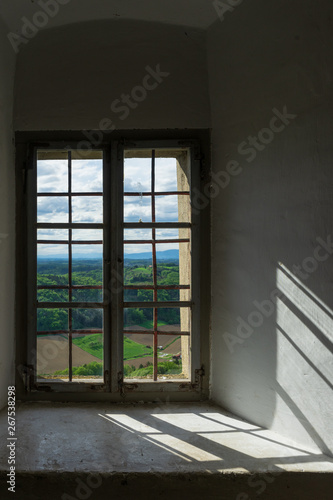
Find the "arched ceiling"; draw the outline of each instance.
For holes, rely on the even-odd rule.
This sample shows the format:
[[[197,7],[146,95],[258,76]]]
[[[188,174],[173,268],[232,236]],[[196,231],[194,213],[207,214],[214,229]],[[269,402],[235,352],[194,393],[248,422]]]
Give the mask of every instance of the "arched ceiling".
[[[128,19],[187,26],[195,28],[206,29],[218,19],[212,0],[58,0],[13,0],[0,0],[0,15],[11,32],[21,33],[24,17],[31,21],[36,12],[43,11],[42,5],[58,3],[59,9],[54,17],[49,16],[48,22],[43,29],[47,29],[52,27],[95,20],[116,19]]]

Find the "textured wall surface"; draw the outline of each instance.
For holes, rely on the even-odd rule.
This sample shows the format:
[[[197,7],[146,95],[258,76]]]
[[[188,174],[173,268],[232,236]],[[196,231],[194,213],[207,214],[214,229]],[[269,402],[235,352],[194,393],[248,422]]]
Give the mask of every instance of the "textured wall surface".
[[[209,102],[204,31],[149,23],[104,21],[88,23],[48,30],[41,32],[19,51],[16,80],[15,130],[100,129],[103,118],[108,118],[117,129],[184,128],[204,128],[209,126]],[[155,72],[158,65],[163,76],[145,78],[149,72]],[[137,89],[145,83],[147,96]],[[131,97],[129,104],[123,102],[133,91],[135,98]],[[117,100],[114,107],[110,106]],[[147,71],[147,65],[152,69]]]
[[[240,3],[234,10],[224,13],[224,21],[218,20],[210,31],[208,45],[213,135],[213,202],[212,258],[213,302],[212,395],[215,400],[235,413],[309,445],[314,441],[323,451],[333,453],[333,397],[333,333],[333,250],[332,246],[333,176],[332,164],[333,104],[332,80],[333,62],[332,2],[326,1],[318,3],[298,0],[291,2],[276,0],[270,2],[258,1]]]
[[[14,155],[12,139],[12,113],[15,55],[6,39],[7,29],[0,20],[0,71],[1,75],[0,84],[0,152],[1,156],[0,169],[0,343],[1,347],[0,352],[0,408],[4,406],[7,400],[7,386],[14,383],[14,290],[15,270],[14,251],[15,231],[15,199],[14,168]]]
[[[292,0],[249,0],[216,15],[216,22],[208,34],[208,66],[210,81],[208,86],[204,31],[137,22],[95,22],[52,29],[41,32],[19,51],[15,93],[15,130],[98,129],[106,117],[118,129],[213,128],[213,180],[210,193],[207,187],[204,195],[212,198],[212,291],[213,297],[212,312],[212,396],[215,401],[237,414],[310,446],[315,443],[325,452],[333,452],[332,401],[333,374],[332,359],[333,259],[331,246],[332,224],[333,95],[332,90],[333,51],[332,6],[330,1]],[[1,46],[0,61],[5,77],[1,82],[0,95],[4,108],[1,118],[1,138],[5,161],[2,166],[0,232],[11,235],[13,219],[13,179],[9,173],[11,162],[10,135],[10,71],[13,55]],[[13,299],[9,281],[14,268],[12,239],[8,237],[1,246],[1,334],[4,338],[1,369],[8,373],[11,356],[13,324]],[[119,100],[133,93],[140,98],[139,89],[147,75],[147,66],[156,71],[157,65],[165,75],[154,89],[148,89],[145,97],[119,111]]]

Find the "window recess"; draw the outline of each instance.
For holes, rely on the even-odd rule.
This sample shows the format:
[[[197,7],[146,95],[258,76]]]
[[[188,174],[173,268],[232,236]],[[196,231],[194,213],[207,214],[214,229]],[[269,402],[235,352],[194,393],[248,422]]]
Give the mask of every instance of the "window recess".
[[[199,251],[199,215],[191,206],[193,187],[198,189],[200,173],[199,148],[195,142],[161,141],[147,141],[127,142],[122,139],[88,152],[76,148],[75,144],[64,148],[63,143],[29,147],[33,152],[32,168],[28,170],[27,223],[28,245],[27,256],[28,292],[27,343],[28,389],[41,391],[86,392],[95,391],[117,393],[121,398],[127,392],[153,392],[157,390],[200,390],[200,378],[203,373],[200,364],[200,274]]]

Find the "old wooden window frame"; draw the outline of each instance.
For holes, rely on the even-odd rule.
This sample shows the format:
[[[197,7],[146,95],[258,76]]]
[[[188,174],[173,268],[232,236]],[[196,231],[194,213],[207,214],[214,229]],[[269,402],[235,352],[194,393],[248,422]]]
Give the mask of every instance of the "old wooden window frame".
[[[105,378],[103,384],[56,382],[49,384],[36,382],[32,363],[36,345],[33,339],[36,335],[36,321],[32,318],[31,311],[35,306],[36,287],[30,285],[34,283],[35,255],[36,236],[28,228],[35,212],[35,197],[31,195],[34,191],[36,185],[34,175],[35,151],[44,147],[51,149],[78,148],[77,141],[67,141],[64,133],[65,139],[45,142],[27,141],[25,147],[26,161],[24,165],[25,187],[26,194],[25,207],[27,211],[27,234],[28,250],[26,257],[29,263],[27,280],[28,324],[29,332],[26,343],[27,361],[25,366],[20,365],[21,376],[25,377],[25,384],[27,392],[92,392],[122,394],[129,392],[151,394],[160,391],[169,393],[187,390],[197,392],[201,391],[201,380],[203,373],[200,352],[200,294],[199,247],[200,214],[196,210],[192,214],[193,241],[197,240],[197,244],[192,245],[193,270],[192,275],[193,292],[192,299],[193,308],[192,319],[192,339],[196,339],[191,344],[191,374],[189,380],[163,381],[127,381],[123,379],[122,338],[123,333],[122,314],[118,314],[122,295],[110,290],[112,298],[110,305],[104,309],[105,346],[104,350],[111,353],[108,361],[105,357],[104,364]],[[123,138],[119,140],[108,141],[91,149],[103,150],[105,163],[104,174],[104,196],[107,200],[104,206],[104,223],[112,229],[105,234],[104,271],[104,283],[117,282],[122,274],[123,229],[120,220],[122,212],[122,183],[123,153],[125,148],[175,148],[186,148],[191,154],[191,189],[200,189],[200,175],[202,168],[200,147],[198,141],[194,140],[159,139],[155,140],[127,140]],[[110,199],[113,209],[109,210]],[[112,335],[112,331],[118,334]]]

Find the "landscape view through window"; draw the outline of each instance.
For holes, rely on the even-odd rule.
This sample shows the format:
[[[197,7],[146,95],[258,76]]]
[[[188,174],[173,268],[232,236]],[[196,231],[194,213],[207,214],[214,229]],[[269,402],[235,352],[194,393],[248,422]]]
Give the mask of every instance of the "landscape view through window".
[[[102,381],[105,355],[104,342],[104,311],[110,296],[104,293],[103,272],[104,261],[103,248],[106,228],[103,217],[103,152],[97,151],[84,160],[79,152],[57,151],[39,151],[37,161],[37,373],[38,381]],[[158,157],[153,149],[143,154],[126,153],[124,161],[123,206],[123,255],[123,286],[120,292],[124,301],[123,316],[123,371],[125,379],[164,379],[187,378],[188,366],[184,370],[184,356],[188,365],[190,325],[190,308],[186,307],[190,297],[190,221],[188,176],[175,157]]]

